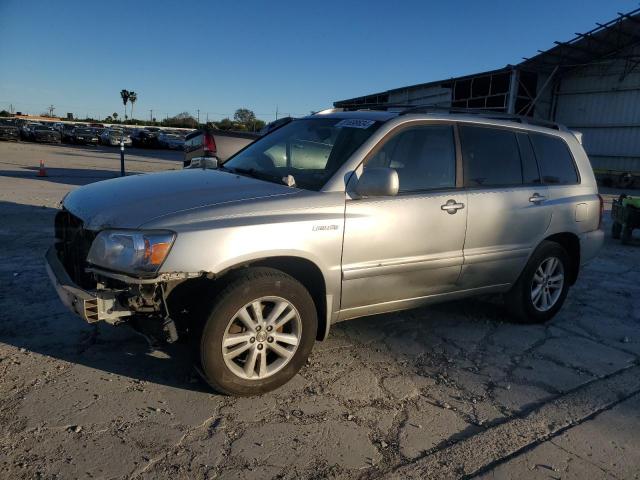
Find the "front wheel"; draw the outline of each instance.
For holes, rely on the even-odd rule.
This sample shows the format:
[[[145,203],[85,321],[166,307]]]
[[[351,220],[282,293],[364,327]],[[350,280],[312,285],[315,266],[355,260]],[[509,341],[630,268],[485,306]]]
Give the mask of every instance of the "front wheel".
[[[267,268],[251,268],[235,274],[219,293],[203,328],[199,346],[202,371],[208,383],[222,393],[243,396],[257,395],[276,389],[291,379],[305,363],[314,343],[317,330],[317,315],[314,302],[307,290],[295,279],[280,271]]]
[[[563,247],[557,243],[545,240],[534,252],[518,280],[505,297],[506,305],[516,321],[523,323],[542,323],[551,319],[561,308],[569,289],[569,256]]]

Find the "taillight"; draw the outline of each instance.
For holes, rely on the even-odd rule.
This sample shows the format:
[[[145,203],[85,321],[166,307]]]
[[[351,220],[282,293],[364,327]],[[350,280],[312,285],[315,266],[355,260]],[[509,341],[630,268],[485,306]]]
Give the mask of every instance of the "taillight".
[[[602,225],[604,210],[604,202],[603,197],[599,194],[598,194],[600,209],[599,214],[599,218],[598,229],[600,229]]]
[[[211,157],[216,156],[217,150],[214,138],[212,134],[208,132],[204,133],[203,141],[204,157]]]

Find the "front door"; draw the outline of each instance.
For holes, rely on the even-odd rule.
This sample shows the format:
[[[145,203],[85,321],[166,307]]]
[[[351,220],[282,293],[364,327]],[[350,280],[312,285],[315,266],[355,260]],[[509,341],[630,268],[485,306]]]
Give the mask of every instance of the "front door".
[[[393,197],[347,199],[346,208],[342,271],[343,276],[341,309],[343,318],[398,309],[413,305],[428,296],[454,290],[461,271],[467,214],[465,191],[456,188],[456,151],[453,125],[429,123],[400,128],[374,149],[372,156],[365,160],[364,169],[371,167],[391,167],[398,172],[400,186],[398,195]]]

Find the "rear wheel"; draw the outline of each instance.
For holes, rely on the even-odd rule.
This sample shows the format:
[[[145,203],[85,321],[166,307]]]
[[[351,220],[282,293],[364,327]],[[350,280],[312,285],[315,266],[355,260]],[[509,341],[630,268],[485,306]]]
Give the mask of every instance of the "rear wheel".
[[[200,362],[205,378],[211,386],[222,393],[245,396],[261,394],[279,387],[291,379],[304,364],[314,344],[317,328],[317,316],[314,302],[307,290],[297,281],[285,273],[269,268],[247,269],[235,275],[217,296],[217,300],[211,309],[202,331],[200,342]]]
[[[516,321],[523,323],[543,323],[552,318],[561,308],[569,289],[568,275],[569,271],[569,258],[563,247],[557,243],[545,240],[534,252],[518,280],[505,297],[507,307]]]

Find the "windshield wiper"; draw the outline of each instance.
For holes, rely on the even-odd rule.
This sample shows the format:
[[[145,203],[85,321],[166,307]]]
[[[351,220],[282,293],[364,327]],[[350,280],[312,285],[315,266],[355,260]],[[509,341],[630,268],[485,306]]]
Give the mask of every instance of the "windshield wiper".
[[[287,184],[283,178],[277,175],[271,174],[253,168],[231,167],[233,168],[223,167],[229,172],[248,176],[259,179],[264,180],[275,182],[283,184]]]

